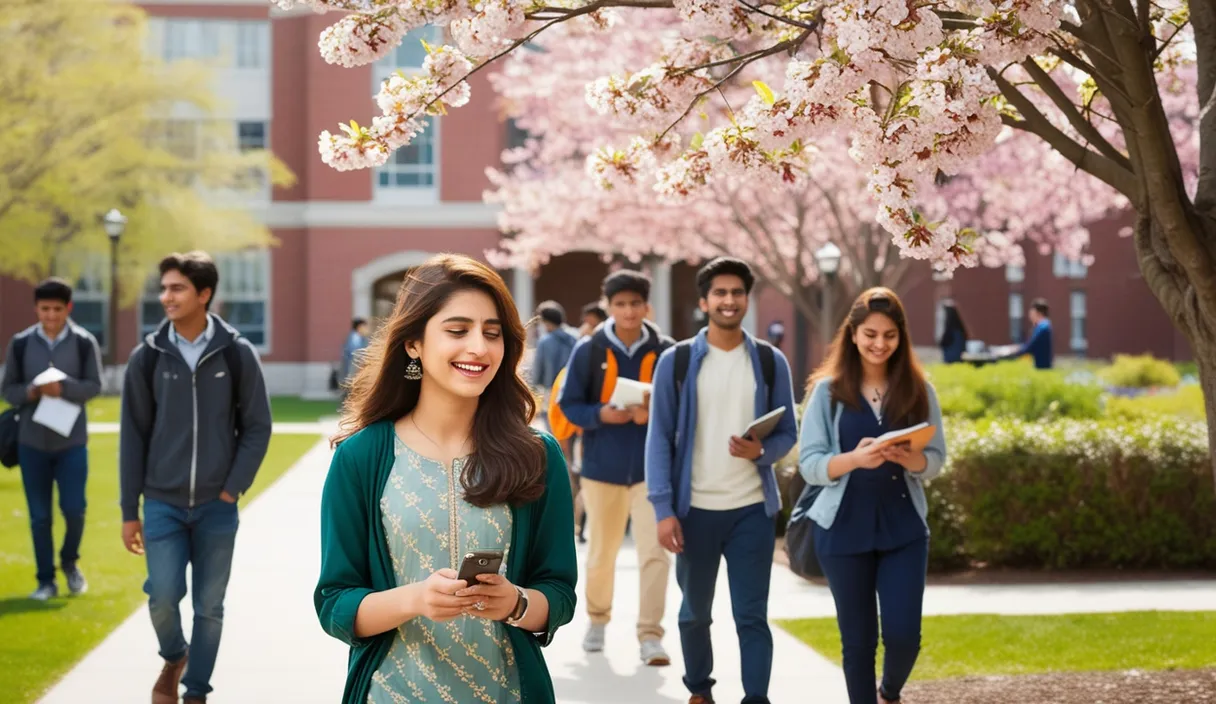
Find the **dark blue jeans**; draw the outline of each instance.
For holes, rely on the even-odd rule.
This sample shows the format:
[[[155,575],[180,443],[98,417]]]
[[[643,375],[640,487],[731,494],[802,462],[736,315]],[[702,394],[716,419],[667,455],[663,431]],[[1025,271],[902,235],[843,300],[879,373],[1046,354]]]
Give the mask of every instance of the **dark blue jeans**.
[[[927,537],[895,550],[838,556],[818,555],[834,599],[842,642],[842,662],[850,704],[876,704],[875,664],[879,630],[878,604],[881,604],[881,630],[884,648],[882,691],[887,700],[897,700],[914,667],[920,648],[922,607],[927,568],[928,542]]]
[[[66,571],[72,568],[78,560],[85,520],[88,465],[87,447],[82,445],[58,452],[45,452],[19,443],[18,456],[30,520],[37,571],[36,576],[39,584],[53,583],[55,579],[54,553],[52,527],[53,487],[58,484],[59,506],[65,521],[65,533],[60,555],[61,566]]]
[[[720,561],[725,556],[733,615],[740,645],[744,704],[767,704],[773,656],[773,643],[767,613],[775,535],[775,520],[766,515],[763,503],[727,511],[710,511],[693,508],[681,522],[685,547],[676,560],[676,577],[684,597],[678,617],[685,668],[684,683],[691,693],[711,697],[713,658],[710,630],[715,589]]]
[[[144,589],[149,596],[150,615],[159,642],[161,658],[175,662],[189,651],[190,659],[182,680],[188,696],[204,697],[211,691],[210,680],[214,668],[222,630],[224,598],[231,570],[235,538],[239,522],[237,506],[217,499],[188,510],[158,501],[146,499],[144,503],[144,536],[148,573]],[[191,564],[192,582],[191,593],[194,614],[192,642],[188,645],[184,637],[179,606],[187,591],[186,564]]]

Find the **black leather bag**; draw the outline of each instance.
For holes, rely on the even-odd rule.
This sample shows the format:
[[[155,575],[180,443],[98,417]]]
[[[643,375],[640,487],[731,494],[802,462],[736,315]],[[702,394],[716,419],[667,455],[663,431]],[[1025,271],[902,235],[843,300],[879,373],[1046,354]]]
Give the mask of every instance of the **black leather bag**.
[[[18,464],[18,442],[19,420],[18,409],[11,408],[0,414],[0,464],[7,468],[12,468]]]
[[[784,546],[791,571],[803,578],[822,577],[823,573],[815,552],[814,537],[814,524],[807,513],[824,487],[816,485],[805,485],[793,509],[786,529]]]

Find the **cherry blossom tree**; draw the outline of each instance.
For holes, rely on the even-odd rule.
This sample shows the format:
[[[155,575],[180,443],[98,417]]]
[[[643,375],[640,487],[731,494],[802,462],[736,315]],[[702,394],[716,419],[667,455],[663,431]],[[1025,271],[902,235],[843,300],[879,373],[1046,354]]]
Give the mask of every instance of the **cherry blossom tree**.
[[[447,27],[457,46],[433,48],[421,76],[388,80],[379,95],[380,112],[366,127],[353,123],[319,137],[323,160],[339,169],[377,165],[418,133],[421,117],[468,102],[467,75],[487,67],[560,24],[576,23],[582,31],[613,32],[617,8],[674,9],[682,21],[679,41],[650,47],[649,60],[597,80],[585,95],[593,109],[618,118],[635,136],[587,154],[586,169],[601,188],[641,184],[673,202],[695,198],[735,174],[757,189],[805,180],[820,144],[833,135],[846,135],[876,203],[875,217],[903,256],[930,261],[942,271],[979,263],[981,232],[962,226],[955,214],[923,209],[923,194],[935,181],[958,174],[994,148],[1005,126],[1033,136],[1126,199],[1136,213],[1133,241],[1144,280],[1195,351],[1210,416],[1216,422],[1216,136],[1216,4],[1209,0],[1001,0],[869,0],[845,3],[838,0],[548,0],[276,0],[283,7],[303,6],[348,12],[320,37],[323,58],[345,66],[372,62],[393,48],[407,30],[428,23]],[[782,59],[748,102],[732,108],[733,120],[702,132],[696,118],[699,106],[747,68],[769,57]],[[1197,169],[1189,173],[1167,105],[1176,98],[1194,106]]]

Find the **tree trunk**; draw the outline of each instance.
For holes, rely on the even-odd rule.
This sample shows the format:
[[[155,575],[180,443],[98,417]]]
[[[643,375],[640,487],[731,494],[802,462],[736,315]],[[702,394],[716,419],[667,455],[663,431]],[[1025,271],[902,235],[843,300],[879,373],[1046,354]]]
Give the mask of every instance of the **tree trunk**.
[[[794,305],[794,328],[793,332],[794,342],[793,379],[792,379],[796,400],[800,400],[803,394],[806,381],[809,374],[808,365],[810,334],[807,317],[798,305]]]
[[[1210,281],[1190,281],[1185,270],[1175,258],[1167,242],[1162,223],[1151,213],[1137,218],[1134,239],[1140,269],[1148,286],[1177,327],[1187,338],[1199,371],[1200,384],[1204,399],[1209,441],[1209,453],[1214,478],[1216,478],[1216,454],[1210,451],[1216,447],[1216,320],[1203,309],[1201,298],[1214,283]],[[1206,245],[1216,241],[1216,225],[1209,226],[1210,220],[1197,218],[1188,222],[1192,230],[1191,236]]]

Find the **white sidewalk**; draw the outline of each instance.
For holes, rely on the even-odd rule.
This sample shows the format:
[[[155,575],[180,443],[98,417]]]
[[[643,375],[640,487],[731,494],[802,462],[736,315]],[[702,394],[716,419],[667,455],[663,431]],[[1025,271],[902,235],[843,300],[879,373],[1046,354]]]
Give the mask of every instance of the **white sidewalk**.
[[[312,592],[319,569],[319,495],[331,454],[325,442],[320,442],[291,470],[243,512],[226,608],[224,637],[213,681],[212,704],[256,704],[286,702],[329,704],[340,700],[345,676],[346,647],[321,631],[312,606]],[[587,623],[581,600],[574,620],[545,652],[562,704],[672,704],[686,701],[676,624],[679,599],[673,573],[669,588],[665,643],[675,662],[669,668],[645,668],[638,659],[634,628],[637,611],[637,562],[630,543],[626,543],[618,562],[614,614],[604,654],[588,655],[580,647]],[[1057,613],[1153,609],[1216,610],[1216,580],[1183,582],[1010,586],[932,586],[926,594],[926,613]],[[146,702],[161,665],[146,606],[139,609],[41,700],[47,704],[75,704],[86,701],[119,704]],[[842,676],[835,666],[774,626],[775,656],[770,697],[776,703],[838,704],[846,701]],[[724,568],[720,573],[714,617],[716,698],[725,704],[742,699],[738,647],[732,623]],[[769,615],[774,619],[834,615],[828,589],[800,580],[782,566],[774,566]],[[183,623],[190,629],[189,597],[182,603]]]

